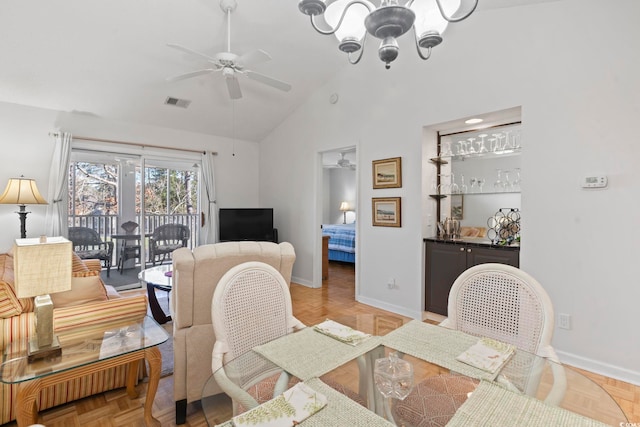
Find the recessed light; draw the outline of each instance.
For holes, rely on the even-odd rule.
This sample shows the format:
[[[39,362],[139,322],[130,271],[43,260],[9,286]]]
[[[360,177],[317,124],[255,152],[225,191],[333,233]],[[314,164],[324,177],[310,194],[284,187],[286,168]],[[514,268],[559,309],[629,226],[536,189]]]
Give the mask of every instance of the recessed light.
[[[465,121],[466,124],[475,124],[483,122],[483,119],[477,118],[472,118]]]

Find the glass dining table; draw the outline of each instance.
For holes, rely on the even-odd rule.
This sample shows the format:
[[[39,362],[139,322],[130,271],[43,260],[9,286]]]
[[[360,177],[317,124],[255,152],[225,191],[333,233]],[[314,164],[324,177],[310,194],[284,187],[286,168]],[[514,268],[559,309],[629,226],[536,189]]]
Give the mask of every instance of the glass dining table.
[[[474,425],[508,426],[545,425],[617,426],[628,421],[618,404],[603,388],[575,369],[517,349],[497,372],[491,373],[459,361],[456,357],[476,343],[479,338],[431,324],[388,315],[364,314],[331,319],[343,325],[370,335],[356,345],[347,344],[309,327],[257,347],[233,360],[225,361],[224,373],[218,372],[211,376],[203,389],[201,404],[209,426],[233,427],[231,409],[220,406],[216,382],[223,375],[226,390],[230,387],[247,392],[261,404],[275,395],[261,396],[266,378],[274,380],[283,374],[289,378],[285,389],[301,381],[327,397],[327,406],[300,423],[304,427],[345,425],[373,427],[378,426],[416,426],[430,416],[430,426],[445,425],[450,427]],[[408,397],[401,399],[383,396],[375,361],[391,357],[410,364],[413,376],[409,383],[398,383],[407,388]]]

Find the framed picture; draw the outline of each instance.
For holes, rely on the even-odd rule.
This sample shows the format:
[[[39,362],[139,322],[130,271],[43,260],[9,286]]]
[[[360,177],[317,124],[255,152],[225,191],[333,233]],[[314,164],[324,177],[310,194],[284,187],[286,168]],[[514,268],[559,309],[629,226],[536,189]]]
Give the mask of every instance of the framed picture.
[[[372,198],[372,220],[373,226],[400,227],[401,225],[401,197],[392,197],[390,198]]]
[[[373,185],[373,189],[388,188],[402,188],[401,165],[401,158],[399,157],[372,161]]]
[[[453,219],[462,220],[463,218],[463,195],[452,195],[451,198],[451,216]]]

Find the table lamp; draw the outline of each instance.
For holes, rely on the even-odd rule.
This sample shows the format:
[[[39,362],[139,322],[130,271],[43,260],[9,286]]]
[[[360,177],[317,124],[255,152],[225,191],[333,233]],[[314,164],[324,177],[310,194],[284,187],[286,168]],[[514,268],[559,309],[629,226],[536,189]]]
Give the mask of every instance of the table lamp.
[[[0,197],[0,204],[18,204],[20,209],[17,213],[19,214],[21,226],[21,238],[26,238],[26,217],[28,213],[25,205],[30,204],[49,204],[41,195],[36,185],[35,180],[25,178],[22,176],[19,178],[11,178],[8,183],[4,191]]]
[[[30,340],[28,350],[28,362],[47,357],[54,357],[61,354],[61,349],[57,338],[53,332],[53,304],[49,294],[57,292],[71,290],[72,266],[72,243],[63,237],[44,237],[29,239],[16,239],[13,249],[15,285],[17,297],[22,298],[34,297],[35,308],[36,336]]]
[[[349,207],[348,202],[344,201],[342,201],[339,210],[343,212],[343,224],[346,224],[346,212],[349,211]]]

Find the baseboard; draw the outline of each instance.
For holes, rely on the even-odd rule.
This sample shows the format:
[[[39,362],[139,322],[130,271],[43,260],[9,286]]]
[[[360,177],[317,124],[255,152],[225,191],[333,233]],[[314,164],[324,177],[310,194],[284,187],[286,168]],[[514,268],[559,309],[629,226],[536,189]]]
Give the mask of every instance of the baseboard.
[[[292,276],[291,281],[293,283],[294,283],[311,288],[314,288],[313,283],[307,280],[297,277]]]
[[[631,370],[595,360],[587,358],[570,353],[556,350],[557,355],[562,363],[568,365],[582,369],[635,385],[640,387],[640,372]]]
[[[368,305],[381,309],[407,317],[414,319],[422,320],[422,311],[416,311],[408,310],[404,307],[402,307],[385,302],[370,298],[362,297],[356,295],[356,301]]]

